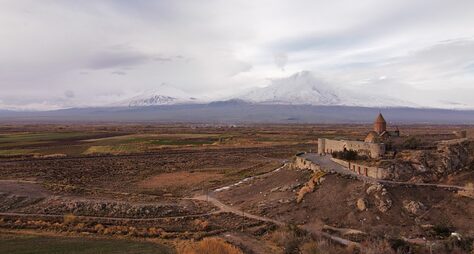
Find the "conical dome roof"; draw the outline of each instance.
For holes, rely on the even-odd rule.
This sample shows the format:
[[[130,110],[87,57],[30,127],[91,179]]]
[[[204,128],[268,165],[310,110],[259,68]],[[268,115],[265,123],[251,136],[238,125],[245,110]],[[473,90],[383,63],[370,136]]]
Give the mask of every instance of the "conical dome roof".
[[[380,112],[379,115],[377,117],[375,122],[378,123],[386,123],[386,122],[382,114]]]

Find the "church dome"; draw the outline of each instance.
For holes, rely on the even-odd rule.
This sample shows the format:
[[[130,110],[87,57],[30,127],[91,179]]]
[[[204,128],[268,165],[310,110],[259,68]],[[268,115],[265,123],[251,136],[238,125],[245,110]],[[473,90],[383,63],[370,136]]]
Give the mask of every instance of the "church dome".
[[[372,132],[369,132],[364,141],[367,143],[380,143],[381,141],[381,139],[378,133],[374,131],[370,131]]]

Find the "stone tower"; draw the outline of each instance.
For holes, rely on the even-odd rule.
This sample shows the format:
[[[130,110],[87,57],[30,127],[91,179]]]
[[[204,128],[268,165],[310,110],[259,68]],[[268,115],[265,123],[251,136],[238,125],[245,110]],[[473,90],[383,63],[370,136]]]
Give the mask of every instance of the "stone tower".
[[[378,133],[379,134],[384,133],[382,132],[386,131],[386,122],[382,114],[380,112],[376,119],[374,123],[374,131]]]

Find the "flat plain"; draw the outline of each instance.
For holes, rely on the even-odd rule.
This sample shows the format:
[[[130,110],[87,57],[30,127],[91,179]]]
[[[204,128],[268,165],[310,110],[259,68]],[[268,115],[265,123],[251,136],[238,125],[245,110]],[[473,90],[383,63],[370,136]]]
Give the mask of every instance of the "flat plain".
[[[297,153],[317,151],[317,138],[363,139],[371,125],[196,125],[130,124],[13,124],[0,126],[0,230],[0,252],[28,253],[26,246],[41,246],[36,253],[61,253],[66,249],[77,249],[77,253],[120,253],[164,253],[179,251],[185,245],[207,238],[219,238],[238,247],[245,253],[307,253],[313,244],[328,253],[357,252],[361,247],[345,246],[335,238],[342,238],[357,246],[373,247],[374,243],[394,246],[398,244],[406,249],[426,248],[427,241],[446,243],[451,233],[460,233],[472,245],[474,204],[472,199],[453,190],[422,187],[384,186],[391,199],[391,208],[383,213],[374,205],[370,206],[372,196],[365,194],[370,184],[338,174],[329,174],[317,189],[306,195],[301,203],[296,201],[299,192],[313,176],[309,170],[293,169],[289,165]],[[401,125],[402,135],[398,145],[415,136],[421,143],[411,152],[435,151],[436,142],[453,138],[453,131],[472,130],[471,126],[453,126]],[[423,176],[429,182],[467,186],[474,181],[472,164],[463,169],[449,174],[412,173],[413,182]],[[419,214],[411,214],[403,208],[405,200],[418,200],[424,204]],[[359,212],[356,203],[362,196],[367,202],[368,209]],[[406,159],[401,151],[400,160]]]

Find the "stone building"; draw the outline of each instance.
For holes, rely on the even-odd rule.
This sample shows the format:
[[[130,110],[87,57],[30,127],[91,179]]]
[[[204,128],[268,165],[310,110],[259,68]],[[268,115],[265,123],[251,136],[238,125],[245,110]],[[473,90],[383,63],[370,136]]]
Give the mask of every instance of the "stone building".
[[[353,150],[358,152],[359,154],[368,156],[372,158],[379,158],[383,156],[386,152],[386,148],[384,142],[391,137],[397,137],[401,134],[397,127],[394,131],[387,131],[387,124],[382,114],[380,112],[374,123],[373,130],[369,132],[364,141],[337,140],[322,138],[318,139],[318,154],[330,154],[335,151]]]
[[[379,158],[385,154],[385,144],[381,143],[370,143],[362,141],[341,140],[337,140],[322,138],[318,138],[318,154],[330,154],[336,151],[353,150],[358,152],[359,154],[368,156],[372,158]]]

